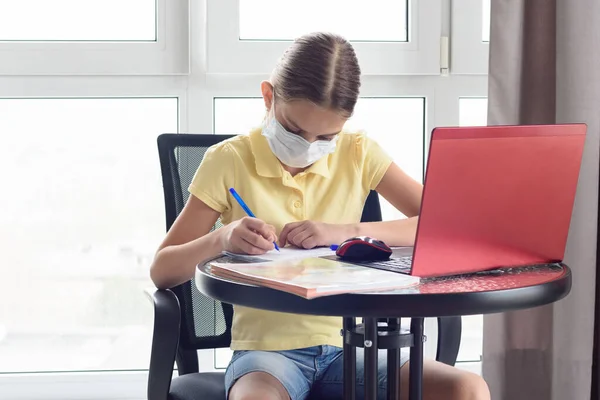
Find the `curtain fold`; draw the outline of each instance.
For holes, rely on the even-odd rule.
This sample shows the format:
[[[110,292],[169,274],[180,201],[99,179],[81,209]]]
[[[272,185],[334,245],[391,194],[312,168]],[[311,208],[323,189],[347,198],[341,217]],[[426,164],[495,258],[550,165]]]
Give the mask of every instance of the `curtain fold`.
[[[585,122],[589,127],[565,259],[573,271],[573,287],[570,295],[558,303],[533,309],[486,316],[484,322],[483,374],[491,389],[492,399],[529,400],[585,400],[590,398],[596,272],[596,251],[598,220],[598,178],[600,134],[600,0],[492,0],[489,70],[488,125]]]

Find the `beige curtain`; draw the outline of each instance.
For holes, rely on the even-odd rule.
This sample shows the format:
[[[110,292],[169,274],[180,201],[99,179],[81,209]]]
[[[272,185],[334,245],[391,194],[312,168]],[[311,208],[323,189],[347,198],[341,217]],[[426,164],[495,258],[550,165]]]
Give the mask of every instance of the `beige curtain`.
[[[595,292],[600,114],[600,0],[492,0],[490,50],[488,123],[492,125],[503,124],[534,124],[584,122],[588,124],[588,135],[565,261],[573,269],[573,285],[571,293],[567,298],[555,304],[534,309],[488,316],[484,320],[483,374],[489,385],[494,400],[585,400],[590,398]]]

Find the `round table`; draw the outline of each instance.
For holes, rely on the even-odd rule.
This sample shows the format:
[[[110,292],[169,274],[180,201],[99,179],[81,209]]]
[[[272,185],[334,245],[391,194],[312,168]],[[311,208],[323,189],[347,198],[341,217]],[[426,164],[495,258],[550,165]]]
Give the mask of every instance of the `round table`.
[[[365,350],[365,399],[375,400],[377,388],[377,363],[378,339],[383,343],[383,336],[393,336],[389,326],[382,332],[378,330],[378,319],[387,317],[397,335],[396,343],[404,347],[410,345],[410,367],[409,400],[420,400],[422,393],[423,345],[423,318],[436,317],[487,314],[535,307],[554,302],[566,296],[571,289],[571,270],[563,263],[555,263],[497,270],[474,274],[422,279],[419,285],[392,291],[372,293],[341,294],[308,300],[298,296],[277,290],[240,283],[220,278],[211,273],[210,265],[199,265],[196,271],[195,281],[198,289],[202,294],[225,303],[279,312],[343,317],[344,335],[344,399],[354,399],[356,339],[358,334]],[[395,398],[399,386],[397,368],[400,348],[388,348],[388,371],[388,398]],[[400,334],[396,318],[412,318],[410,335]],[[363,317],[363,327],[355,326],[355,317]]]

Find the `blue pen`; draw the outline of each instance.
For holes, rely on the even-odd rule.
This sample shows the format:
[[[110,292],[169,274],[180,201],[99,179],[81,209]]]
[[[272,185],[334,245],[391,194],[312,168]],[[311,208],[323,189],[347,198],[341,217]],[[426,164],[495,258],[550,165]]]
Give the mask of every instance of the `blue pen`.
[[[238,203],[247,214],[249,216],[253,218],[257,218],[254,214],[246,204],[235,190],[234,188],[230,188],[229,191]],[[280,250],[276,242],[273,242],[274,246],[277,251],[281,251]]]

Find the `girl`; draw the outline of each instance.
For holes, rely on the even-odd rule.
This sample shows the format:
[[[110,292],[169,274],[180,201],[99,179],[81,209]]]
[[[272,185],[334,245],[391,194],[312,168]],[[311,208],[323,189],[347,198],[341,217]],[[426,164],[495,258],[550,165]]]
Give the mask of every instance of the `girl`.
[[[360,70],[355,52],[348,41],[334,34],[317,33],[298,38],[285,53],[274,70],[270,80],[261,83],[261,90],[267,112],[262,128],[220,143],[208,150],[190,186],[190,199],[160,246],[151,269],[151,277],[158,288],[172,287],[191,279],[198,263],[220,254],[223,250],[253,254],[262,254],[273,249],[273,242],[305,248],[337,244],[350,237],[362,235],[375,237],[393,246],[410,246],[414,243],[422,186],[404,173],[378,145],[363,134],[343,132],[344,125],[352,114],[359,95]],[[235,306],[231,344],[234,354],[226,373],[225,382],[229,399],[292,400],[311,398],[326,399],[342,398],[342,357],[341,318],[293,315]],[[488,400],[490,396],[486,383],[478,376],[428,359],[424,367],[424,399]],[[359,223],[364,202],[370,190],[376,190],[408,218],[395,221],[372,223]],[[259,218],[248,218],[228,193],[230,186],[236,189]],[[380,399],[385,398],[386,378],[386,358],[382,352],[379,362]],[[408,387],[407,351],[402,356],[401,380],[404,392]],[[363,353],[357,351],[357,376],[362,377]],[[209,232],[220,216],[225,227]],[[360,399],[364,391],[359,380],[356,394]]]

